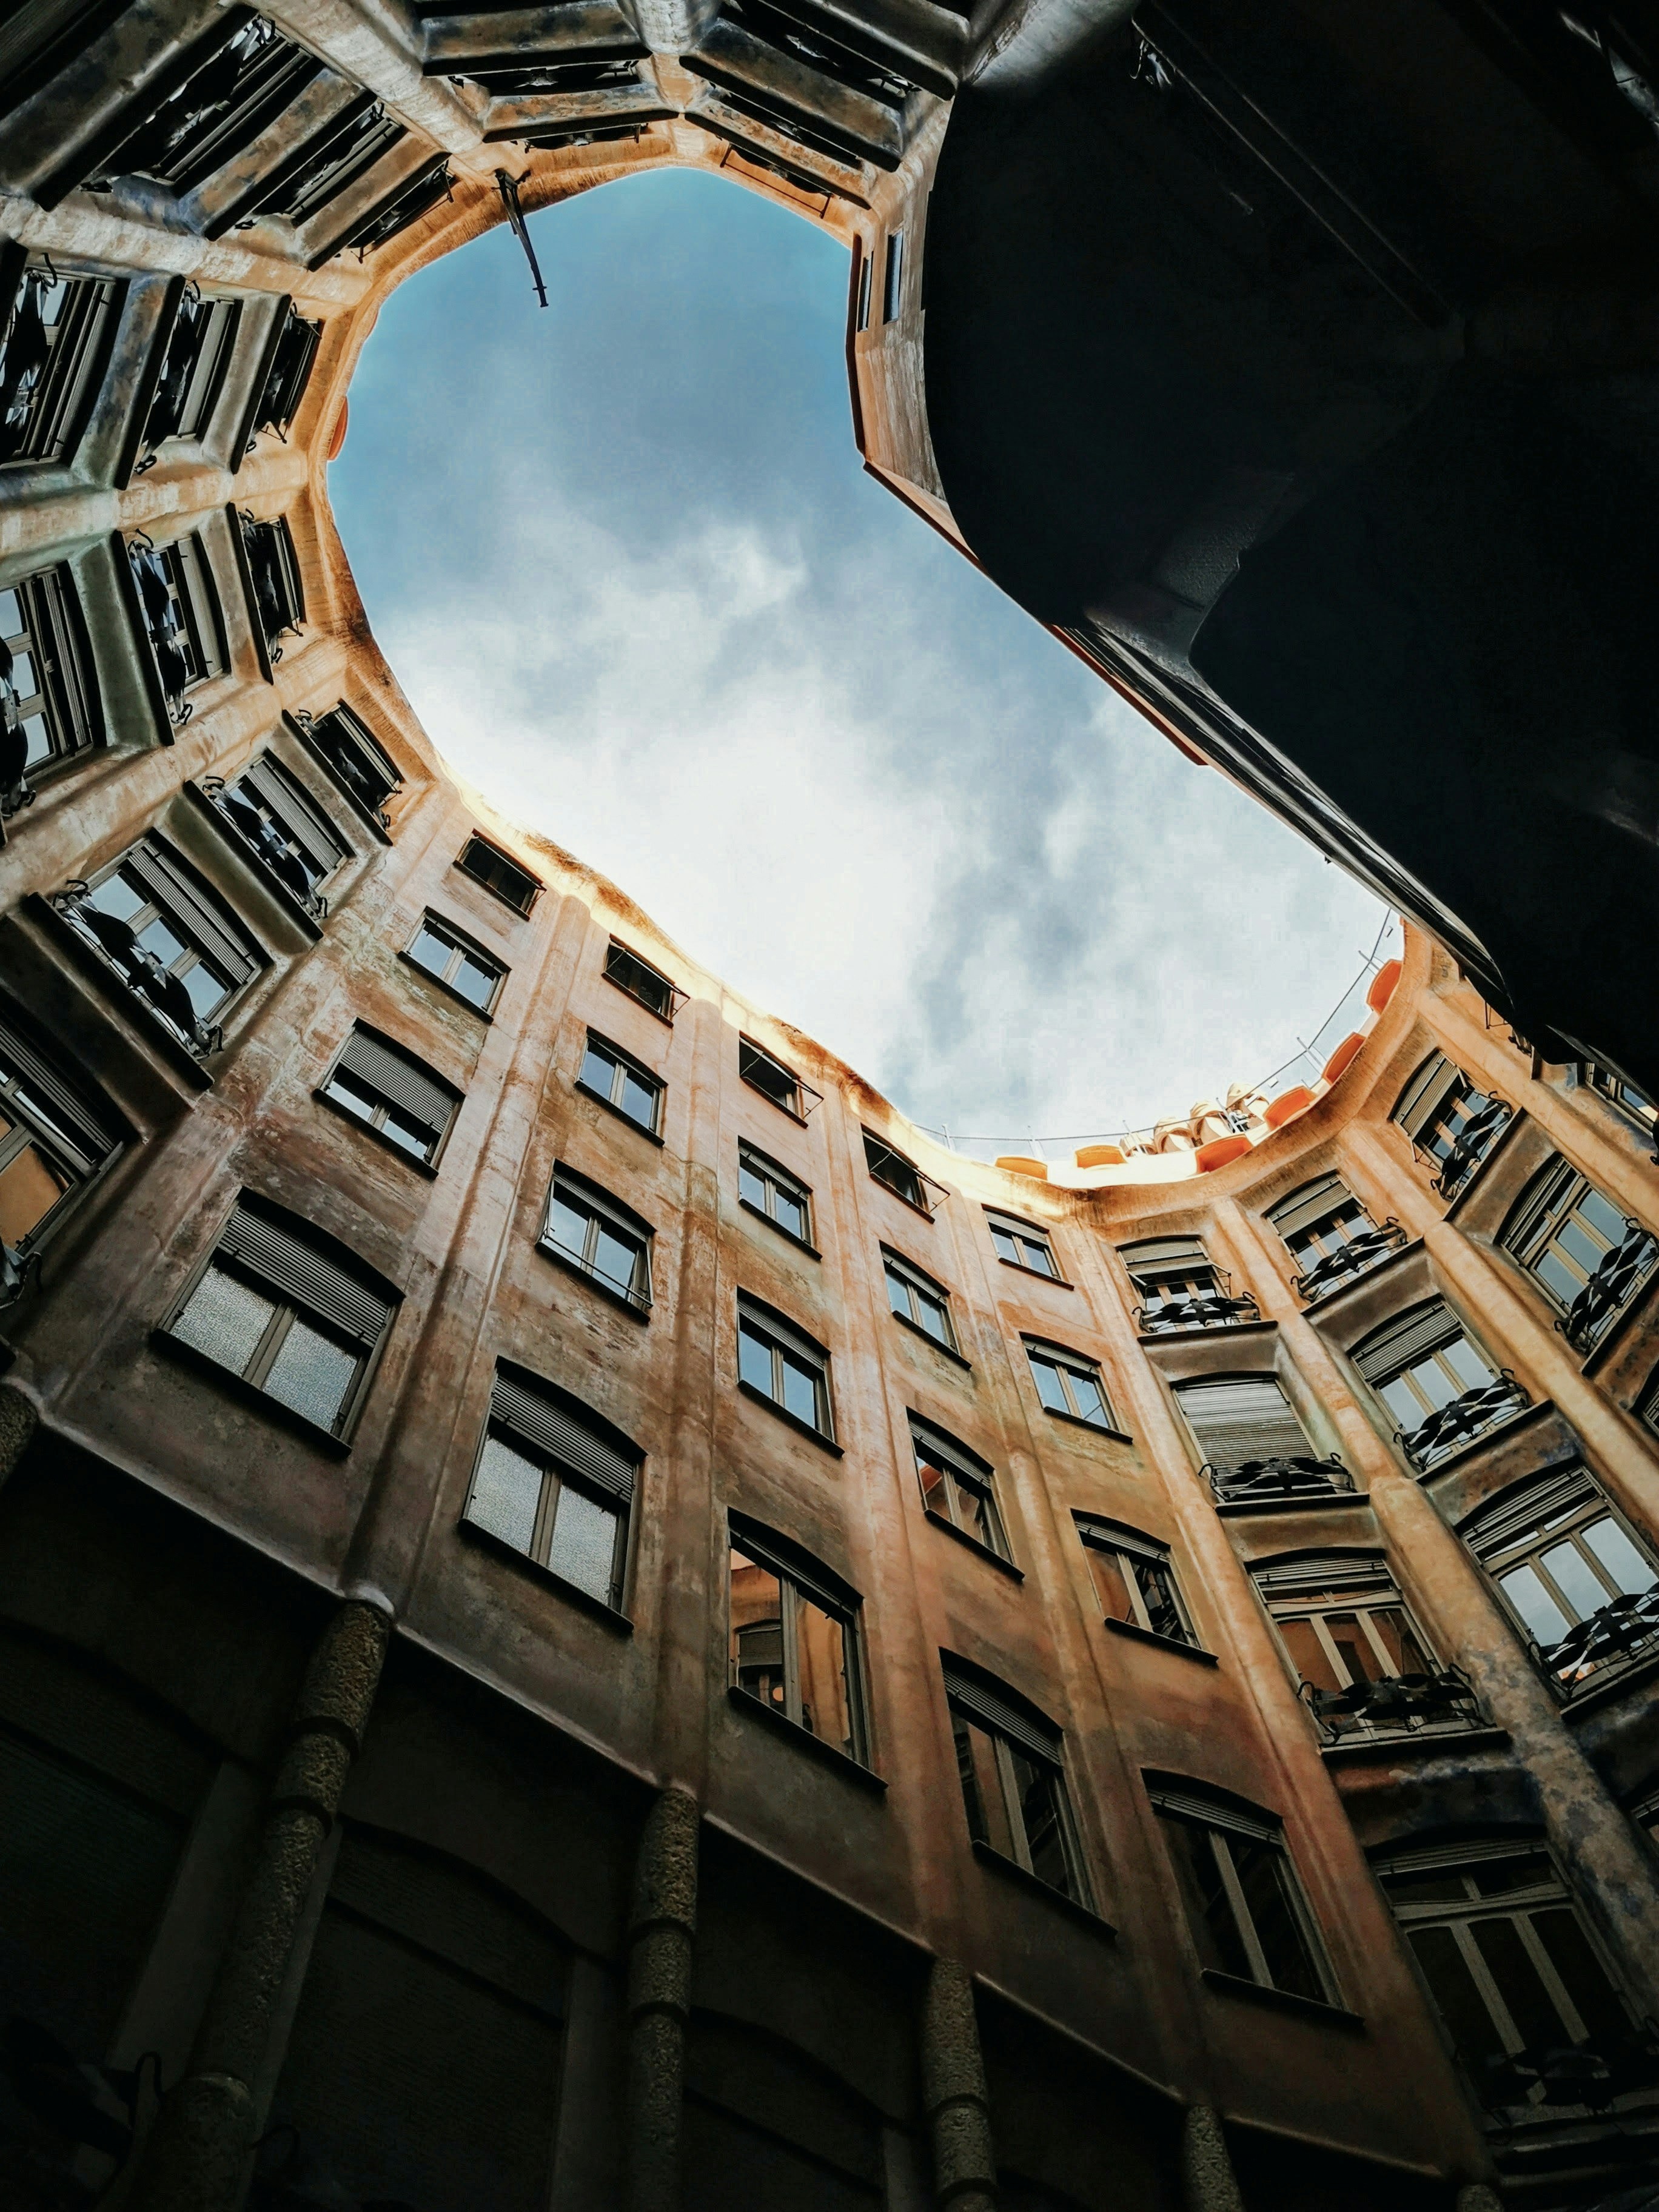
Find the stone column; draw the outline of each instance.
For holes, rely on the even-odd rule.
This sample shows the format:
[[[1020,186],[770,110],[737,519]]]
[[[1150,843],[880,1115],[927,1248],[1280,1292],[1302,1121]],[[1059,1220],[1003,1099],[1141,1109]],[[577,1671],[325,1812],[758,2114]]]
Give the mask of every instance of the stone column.
[[[255,2117],[254,2085],[311,1886],[373,1703],[390,1634],[390,1618],[378,1607],[357,1600],[339,1604],[312,1655],[264,1821],[257,1852],[185,2076],[164,2100],[129,2201],[131,2212],[233,2212],[240,2197]]]
[[[1458,2191],[1455,2201],[1455,2212],[1503,2212],[1502,2202],[1495,2191],[1486,2184],[1476,2183],[1463,2185]]]
[[[38,1416],[31,1402],[12,1386],[0,1386],[0,1486],[15,1469],[38,1428]]]
[[[1197,2103],[1188,2109],[1182,2126],[1182,2163],[1186,2212],[1245,2212],[1220,2118],[1212,2106]],[[1469,2212],[1480,2212],[1480,2208],[1469,2208]]]
[[[627,2212],[675,2212],[679,2201],[679,2159],[686,2033],[690,2010],[697,1891],[700,1808],[690,1790],[676,1784],[662,1790],[646,1820],[636,1862],[629,1935],[627,2141]]]
[[[931,1969],[923,2008],[921,2049],[922,2092],[932,2139],[935,2205],[956,2212],[994,2212],[996,2181],[987,2087],[970,1977],[965,1967],[952,1960],[937,1958]]]

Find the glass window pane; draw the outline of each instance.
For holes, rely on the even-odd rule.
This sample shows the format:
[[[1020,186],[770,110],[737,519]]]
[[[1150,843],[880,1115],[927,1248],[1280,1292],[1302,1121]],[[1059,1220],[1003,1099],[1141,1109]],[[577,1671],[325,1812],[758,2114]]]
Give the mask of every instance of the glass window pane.
[[[1524,1945],[1513,1920],[1506,1917],[1476,1920],[1471,1926],[1472,1936],[1513,2020],[1523,2045],[1554,2044],[1568,2039],[1565,2024]]]
[[[599,1273],[623,1291],[632,1289],[640,1248],[635,1241],[625,1238],[601,1222],[598,1228],[594,1263]]]
[[[1019,1853],[1005,1794],[1003,1778],[996,1753],[996,1742],[989,1731],[955,1713],[953,1725],[964,1801],[971,1835],[1018,1863]]]
[[[486,1441],[466,1510],[466,1518],[526,1554],[531,1548],[544,1480],[543,1470],[494,1435]]]
[[[942,1304],[923,1293],[916,1293],[917,1318],[927,1333],[939,1342],[948,1345],[951,1339],[945,1308]]]
[[[217,1012],[229,994],[229,984],[204,962],[198,959],[179,978],[198,1017],[205,1021]]]
[[[580,1079],[586,1086],[607,1099],[611,1097],[617,1063],[590,1044],[585,1053]]]
[[[1460,1336],[1440,1348],[1440,1357],[1450,1366],[1462,1390],[1480,1388],[1493,1379],[1493,1370],[1478,1351],[1466,1338]]]
[[[417,1158],[428,1161],[435,1147],[436,1139],[434,1132],[394,1106],[387,1106],[384,1115],[383,1127],[385,1134]]]
[[[1630,2032],[1630,2021],[1607,1974],[1571,1908],[1566,1905],[1528,1914],[1532,1927],[1557,1971],[1589,2038],[1599,2042],[1614,2045]]]
[[[1532,1636],[1542,1645],[1552,1645],[1565,1637],[1571,1625],[1530,1565],[1522,1565],[1497,1576],[1499,1586]]]
[[[1570,1306],[1582,1285],[1582,1279],[1579,1273],[1569,1268],[1553,1249],[1545,1249],[1535,1262],[1534,1271],[1538,1279],[1565,1305]]]
[[[347,1071],[343,1069],[333,1073],[325,1089],[325,1096],[365,1121],[372,1120],[377,1102],[374,1094]]]
[[[118,872],[107,878],[89,892],[89,902],[104,912],[130,922],[148,903],[147,897]]]
[[[854,1742],[848,1677],[848,1641],[843,1622],[797,1594],[795,1604],[795,1624],[799,1675],[800,1721],[809,1731],[855,1758],[860,1754]]]
[[[623,1073],[623,1090],[620,1103],[623,1111],[645,1128],[654,1130],[657,1092],[641,1079],[631,1070],[624,1067]]]
[[[1183,1820],[1164,1818],[1164,1831],[1201,1965],[1249,1979],[1255,1978],[1216,1863],[1211,1832]]]
[[[1010,1755],[1031,1872],[1063,1893],[1075,1897],[1076,1885],[1066,1848],[1061,1778],[1054,1768],[1030,1759],[1011,1746]]]
[[[777,1222],[792,1234],[805,1241],[807,1234],[806,1217],[803,1206],[780,1187],[774,1186],[773,1217]]]
[[[495,977],[493,972],[464,953],[454,974],[450,979],[453,988],[470,1001],[481,1008],[487,1008],[495,986]]]
[[[1611,1594],[1584,1554],[1571,1541],[1553,1545],[1542,1554],[1541,1564],[1579,1620],[1586,1618],[1608,1602]]]
[[[1292,1875],[1283,1849],[1274,1844],[1239,1835],[1229,1835],[1223,1840],[1231,1851],[1273,1987],[1321,2000],[1325,1992],[1292,1900]]]
[[[1369,1682],[1380,1672],[1356,1614],[1350,1613],[1333,1613],[1326,1617],[1325,1626],[1338,1655],[1340,1667],[1349,1682],[1355,1684]]]
[[[0,1242],[14,1248],[37,1226],[70,1186],[70,1181],[34,1146],[25,1146],[0,1171]]]
[[[1563,1225],[1555,1241],[1557,1250],[1571,1264],[1575,1264],[1586,1277],[1595,1273],[1607,1247],[1603,1240],[1593,1234],[1583,1221],[1569,1218]]]
[[[1483,1898],[1510,1895],[1545,1884],[1553,1887],[1558,1884],[1547,1853],[1533,1850],[1493,1861],[1477,1862],[1468,1871],[1477,1893]]]
[[[1133,1559],[1129,1566],[1137,1581],[1152,1632],[1183,1643],[1191,1640],[1175,1594],[1173,1578],[1167,1568],[1150,1561]]]
[[[263,1387],[270,1395],[323,1426],[332,1427],[340,1414],[360,1366],[356,1348],[349,1349],[298,1316],[288,1329]]]
[[[989,1831],[985,1790],[981,1779],[981,1761],[975,1739],[979,1733],[954,1709],[951,1715],[953,1740],[969,1835],[975,1841],[989,1843]]]
[[[1401,1430],[1410,1435],[1426,1418],[1427,1410],[1416,1395],[1407,1376],[1402,1374],[1378,1386],[1377,1394]]]
[[[1436,1354],[1416,1364],[1401,1379],[1409,1378],[1426,1401],[1431,1410],[1437,1411],[1460,1395],[1462,1386]]]
[[[783,1402],[787,1409],[799,1419],[815,1427],[819,1426],[818,1378],[816,1371],[786,1352],[782,1355],[783,1382]]]
[[[904,1279],[890,1270],[885,1276],[887,1292],[890,1310],[901,1318],[911,1318],[911,1295],[909,1286]]]
[[[556,1246],[580,1260],[583,1255],[589,1217],[556,1191],[550,1207],[549,1237]]]
[[[1617,1522],[1608,1516],[1593,1522],[1580,1532],[1582,1540],[1589,1547],[1621,1592],[1639,1593],[1653,1587],[1659,1576]]]
[[[773,1356],[771,1346],[745,1322],[740,1325],[738,1343],[739,1372],[742,1380],[770,1398],[775,1396],[773,1376]]]
[[[1103,1396],[1093,1376],[1073,1369],[1067,1370],[1079,1414],[1085,1420],[1103,1427],[1109,1425]]]
[[[1030,1363],[1040,1400],[1046,1408],[1062,1413],[1070,1413],[1071,1407],[1061,1382],[1058,1369],[1050,1362],[1034,1354]]]
[[[616,1513],[580,1489],[563,1482],[559,1490],[547,1564],[550,1569],[604,1603],[611,1601],[618,1522]]]
[[[441,976],[452,956],[452,948],[423,924],[411,947],[410,957],[428,970]]]
[[[1432,1671],[1432,1666],[1403,1609],[1392,1607],[1372,1610],[1369,1619],[1373,1633],[1388,1655],[1390,1672],[1395,1675]]]
[[[1130,1595],[1123,1558],[1120,1553],[1092,1546],[1086,1547],[1086,1553],[1097,1597],[1107,1618],[1132,1621],[1137,1618]]]
[[[1598,1237],[1607,1247],[1615,1247],[1622,1242],[1626,1233],[1626,1220],[1619,1209],[1598,1190],[1589,1188],[1585,1190],[1575,1210],[1589,1226],[1594,1237]]]
[[[240,1374],[245,1370],[276,1310],[273,1302],[215,1266],[206,1273],[173,1326],[172,1334]]]
[[[1498,2025],[1450,1929],[1421,1926],[1407,1930],[1407,1939],[1460,2057],[1477,2087],[1483,2086],[1490,2063],[1504,2056],[1506,2047]]]
[[[739,1189],[741,1197],[763,1212],[767,1211],[767,1183],[747,1162],[742,1162],[739,1170]]]
[[[1000,1258],[1018,1264],[1021,1261],[1021,1255],[1012,1234],[994,1225],[991,1231],[994,1248]]]
[[[962,1526],[988,1548],[1001,1557],[1007,1557],[1007,1548],[990,1492],[959,1480],[956,1486],[957,1510]]]
[[[954,1521],[954,1486],[947,1471],[930,1459],[925,1452],[917,1449],[918,1469],[925,1504],[928,1510],[947,1520]]]
[[[770,1570],[752,1561],[734,1547],[730,1553],[732,1662],[735,1683],[780,1712],[786,1711],[786,1687],[784,1673],[781,1584]]]
[[[1346,1688],[1348,1685],[1337,1672],[1319,1638],[1311,1619],[1292,1618],[1279,1622],[1280,1635],[1302,1680],[1329,1692]]]
[[[183,955],[186,948],[184,940],[158,915],[151,919],[137,933],[137,943],[146,951],[151,954],[165,967],[169,967]]]

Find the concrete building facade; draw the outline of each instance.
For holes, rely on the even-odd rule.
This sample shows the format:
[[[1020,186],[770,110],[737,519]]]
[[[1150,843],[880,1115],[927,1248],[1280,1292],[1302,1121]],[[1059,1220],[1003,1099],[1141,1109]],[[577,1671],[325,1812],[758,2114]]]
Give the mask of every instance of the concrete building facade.
[[[578,860],[492,811],[445,770],[370,637],[325,497],[355,355],[391,286],[491,223],[651,161],[718,165],[854,240],[848,340],[865,453],[939,527],[910,314],[923,240],[893,250],[944,125],[949,19],[921,39],[903,97],[816,68],[758,7],[691,25],[581,4],[523,22],[319,4],[262,15],[137,4],[8,17],[0,535],[7,721],[0,884],[0,1233],[4,1247],[0,1571],[4,2194],[20,2206],[532,2208],[1295,2206],[1590,2206],[1659,2172],[1659,1222],[1652,1107],[1615,1068],[1534,1053],[1421,930],[1316,1086],[1215,1106],[1065,1168],[956,1158],[814,1042],[736,996]]]

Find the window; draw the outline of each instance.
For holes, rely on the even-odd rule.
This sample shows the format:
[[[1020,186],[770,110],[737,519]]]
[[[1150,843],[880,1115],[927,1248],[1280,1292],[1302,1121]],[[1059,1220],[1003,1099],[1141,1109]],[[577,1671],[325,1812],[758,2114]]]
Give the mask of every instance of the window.
[[[1025,1346],[1037,1394],[1047,1412],[1105,1431],[1116,1431],[1116,1421],[1104,1390],[1098,1364],[1082,1355],[1037,1340],[1025,1339]]]
[[[357,180],[407,134],[404,127],[388,116],[371,93],[363,93],[324,125],[315,137],[283,161],[255,190],[250,200],[236,209],[238,228],[267,215],[283,216],[299,228]]]
[[[128,559],[137,590],[141,618],[155,660],[167,714],[174,725],[183,725],[192,710],[185,694],[225,670],[217,605],[201,539],[192,534],[158,548],[142,532],[128,543]]]
[[[258,635],[269,663],[273,666],[283,657],[279,639],[289,631],[299,629],[305,620],[304,595],[295,546],[286,517],[260,522],[246,511],[234,517]]]
[[[102,720],[83,619],[70,569],[62,564],[0,588],[0,810],[9,816],[31,799],[31,778],[102,741]]]
[[[1176,1585],[1167,1546],[1119,1523],[1094,1516],[1073,1515],[1105,1619],[1139,1628],[1146,1633],[1194,1649],[1199,1646]]]
[[[267,361],[253,414],[252,434],[266,428],[284,439],[300,407],[321,339],[323,326],[301,316],[289,300],[273,331]]]
[[[856,331],[862,331],[869,326],[875,262],[873,249],[866,246],[861,258],[858,282],[855,321]]]
[[[322,71],[322,64],[277,33],[272,22],[258,15],[210,33],[191,53],[191,72],[110,156],[100,157],[101,174],[106,180],[130,174],[153,177],[182,197],[248,147]]]
[[[386,802],[402,788],[403,776],[362,720],[343,702],[327,715],[313,718],[302,714],[295,718],[304,739],[351,798],[384,827],[387,827]]]
[[[260,756],[231,783],[210,778],[203,787],[220,812],[283,888],[318,919],[327,914],[327,902],[319,889],[350,856],[349,848],[307,792],[271,753]]]
[[[1231,1473],[1269,1462],[1313,1462],[1310,1445],[1276,1377],[1260,1375],[1187,1382],[1176,1385],[1176,1397],[1206,1464]]]
[[[91,276],[60,274],[45,255],[27,262],[8,307],[0,346],[0,463],[64,463],[73,459],[97,393],[124,287],[112,281]]]
[[[343,1437],[350,1428],[397,1310],[397,1293],[309,1224],[245,1194],[240,1198],[206,1267],[167,1325],[166,1334],[317,1425]]]
[[[1012,1216],[998,1212],[988,1212],[988,1223],[994,1246],[1000,1260],[1024,1269],[1057,1280],[1062,1279],[1047,1231]]]
[[[791,1069],[748,1038],[739,1036],[739,1072],[741,1079],[793,1118],[805,1122],[813,1106],[821,1101],[821,1094],[801,1082]]]
[[[412,1055],[361,1024],[355,1029],[320,1093],[414,1158],[428,1164],[435,1162],[463,1100],[461,1093],[431,1073]]]
[[[1261,1318],[1253,1297],[1233,1297],[1226,1293],[1230,1279],[1210,1261],[1200,1239],[1188,1236],[1146,1240],[1119,1249],[1134,1288],[1144,1301],[1136,1316],[1142,1334],[1152,1334],[1244,1323]]]
[[[811,1249],[812,1237],[811,1193],[809,1188],[747,1142],[739,1141],[739,1194],[742,1202],[767,1218],[790,1237]]]
[[[1165,1841],[1195,1948],[1206,1971],[1326,2003],[1334,2002],[1313,1923],[1285,1848],[1281,1824],[1274,1816],[1174,1782],[1152,1784],[1149,1791]]]
[[[1012,1863],[1086,1908],[1091,1907],[1091,1893],[1064,1780],[1062,1731],[1015,1692],[941,1653],[958,1773],[969,1832],[975,1844]]]
[[[155,387],[145,416],[137,473],[153,466],[161,447],[169,438],[201,439],[208,428],[232,354],[241,311],[234,299],[206,297],[191,282],[184,288],[165,346]]]
[[[883,323],[890,323],[898,318],[902,305],[904,249],[904,232],[899,228],[888,236],[884,277],[883,304]]]
[[[926,1511],[1006,1562],[1012,1556],[995,1500],[994,1469],[943,1431],[913,1414],[909,1421],[910,1435]]]
[[[1303,1695],[1328,1741],[1429,1728],[1479,1726],[1484,1717],[1461,1677],[1442,1670],[1409,1613],[1381,1554],[1362,1553],[1306,1553],[1257,1565],[1250,1571],[1300,1682]]]
[[[1540,1843],[1498,1839],[1389,1855],[1375,1862],[1375,1871],[1461,2062],[1484,2103],[1523,2105],[1546,2094],[1535,2070],[1511,2062],[1575,2045],[1612,2054],[1631,2039],[1632,2023],[1561,1878]],[[1576,2103],[1570,2093],[1549,2102]]]
[[[759,1302],[739,1292],[738,1304],[739,1380],[744,1386],[826,1439],[834,1440],[829,1382],[829,1356],[822,1346]]]
[[[0,1306],[10,1301],[21,1285],[22,1270],[75,1190],[96,1175],[115,1148],[116,1138],[87,1107],[18,1026],[0,1012]]]
[[[1512,1117],[1513,1110],[1505,1101],[1479,1091],[1462,1070],[1437,1052],[1417,1072],[1398,1100],[1392,1116],[1411,1141],[1414,1153],[1436,1164],[1435,1188],[1449,1200],[1459,1194]]]
[[[1583,1077],[1590,1087],[1618,1109],[1651,1139],[1659,1127],[1659,1109],[1644,1092],[1615,1072],[1592,1061],[1583,1062]]]
[[[1395,1422],[1398,1438],[1415,1466],[1425,1468],[1527,1401],[1522,1387],[1500,1375],[1468,1339],[1457,1317],[1436,1298],[1388,1322],[1352,1349],[1353,1362]]]
[[[949,1352],[958,1352],[950,1311],[950,1294],[925,1273],[884,1246],[883,1257],[890,1307],[895,1316],[921,1332]]]
[[[1585,1353],[1604,1337],[1659,1265],[1659,1240],[1639,1223],[1626,1217],[1566,1160],[1556,1158],[1534,1178],[1502,1233],[1501,1243],[1530,1274],[1562,1316],[1562,1330],[1574,1347]]]
[[[532,875],[476,834],[470,838],[455,864],[520,915],[528,915],[543,885]]]
[[[685,997],[668,979],[614,938],[607,947],[604,967],[605,976],[665,1022],[671,1023]]]
[[[659,1079],[616,1047],[589,1030],[578,1085],[637,1125],[641,1129],[653,1135],[659,1132],[665,1088]]]
[[[234,916],[170,847],[152,832],[90,884],[71,884],[53,902],[66,920],[111,963],[131,988],[143,995],[166,1026],[198,1054],[219,1048],[222,1019],[234,998],[264,964],[262,954]]]
[[[324,256],[355,248],[359,262],[419,218],[441,200],[453,198],[453,179],[447,155],[433,155],[390,194],[356,219],[324,249]]]
[[[1379,1226],[1372,1222],[1363,1206],[1334,1174],[1323,1176],[1267,1211],[1267,1218],[1282,1237],[1300,1270],[1297,1289],[1306,1299],[1320,1297],[1387,1255],[1389,1250],[1403,1240],[1403,1233],[1392,1223]]]
[[[731,1516],[730,1577],[732,1684],[736,1690],[866,1767],[870,1759],[858,1653],[858,1600],[854,1593],[802,1554],[734,1514]]]
[[[650,1256],[653,1232],[649,1225],[632,1212],[562,1164],[556,1169],[542,1239],[543,1248],[580,1271],[641,1314],[648,1313],[652,1301]]]
[[[448,925],[428,913],[424,917],[406,955],[416,965],[479,1011],[487,1013],[493,1006],[507,971],[498,963]]]
[[[1570,1696],[1606,1680],[1659,1647],[1659,1577],[1650,1554],[1616,1515],[1589,1474],[1580,1468],[1550,1472],[1502,1494],[1465,1521],[1460,1532],[1497,1587],[1522,1631],[1535,1647],[1538,1663],[1560,1693]]]
[[[621,1607],[631,1507],[642,1455],[620,1433],[556,1387],[501,1362],[495,1376],[489,1422],[466,1502],[464,1521],[613,1611]]]
[[[932,1218],[936,1204],[946,1195],[943,1188],[921,1174],[908,1158],[866,1129],[862,1133],[867,1167],[871,1176],[915,1209]]]

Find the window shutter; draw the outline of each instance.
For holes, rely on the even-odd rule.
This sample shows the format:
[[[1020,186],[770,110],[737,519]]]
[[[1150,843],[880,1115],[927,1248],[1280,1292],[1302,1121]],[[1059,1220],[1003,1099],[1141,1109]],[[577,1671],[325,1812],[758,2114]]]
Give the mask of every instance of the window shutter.
[[[234,985],[245,984],[264,963],[252,939],[204,886],[198,889],[182,865],[154,835],[132,848],[123,861],[156,902],[179,921],[205,953],[222,966]]]
[[[59,1133],[82,1155],[88,1172],[103,1161],[118,1140],[81,1103],[75,1092],[58,1076],[48,1061],[28,1042],[21,1030],[0,1014],[0,1055]]]
[[[1275,1379],[1263,1376],[1176,1385],[1182,1407],[1207,1462],[1218,1466],[1236,1467],[1250,1461],[1313,1455],[1309,1441]]]
[[[1138,1283],[1152,1281],[1166,1276],[1188,1277],[1195,1267],[1206,1267],[1211,1265],[1201,1241],[1196,1237],[1170,1237],[1146,1241],[1118,1249],[1130,1275]]]
[[[738,1296],[739,1318],[750,1320],[759,1330],[826,1371],[830,1357],[824,1347],[759,1301],[740,1291]]]
[[[947,1654],[940,1654],[948,1698],[952,1705],[1046,1763],[1056,1765],[1060,1761],[1063,1732],[1046,1718],[954,1664]]]
[[[241,1262],[263,1281],[315,1316],[334,1325],[366,1346],[378,1341],[392,1309],[392,1301],[354,1278],[317,1249],[239,1200],[218,1247],[220,1253]]]
[[[1283,1239],[1287,1239],[1304,1231],[1337,1212],[1358,1204],[1338,1175],[1332,1173],[1309,1183],[1267,1211],[1267,1217]]]
[[[1600,1498],[1602,1492],[1586,1470],[1578,1467],[1548,1471],[1502,1494],[1467,1518],[1458,1530],[1477,1559],[1485,1564],[1545,1522]]]
[[[1502,1231],[1499,1241],[1504,1247],[1522,1257],[1544,1219],[1559,1207],[1565,1211],[1568,1193],[1585,1181],[1568,1161],[1558,1156],[1546,1165],[1525,1191]]]
[[[391,1103],[408,1110],[422,1125],[441,1135],[446,1129],[462,1100],[459,1092],[359,1026],[355,1030],[338,1063],[339,1069],[358,1076]]]
[[[1073,1515],[1080,1538],[1087,1545],[1121,1552],[1164,1567],[1169,1564],[1170,1553],[1169,1546],[1116,1523],[1085,1515]]]
[[[1454,1092],[1468,1085],[1467,1077],[1443,1054],[1437,1053],[1412,1078],[1395,1104],[1392,1118],[1413,1140],[1431,1123]]]
[[[908,1421],[914,1442],[948,1468],[979,1486],[988,1486],[994,1479],[994,1470],[991,1466],[932,1424],[913,1414]]]
[[[1328,1589],[1357,1593],[1397,1595],[1391,1574],[1381,1553],[1347,1552],[1307,1553],[1289,1559],[1268,1562],[1250,1570],[1258,1589],[1267,1601],[1302,1597]]]
[[[1437,1346],[1463,1334],[1460,1322],[1437,1298],[1389,1322],[1355,1347],[1350,1356],[1368,1383],[1377,1384],[1413,1364]]]
[[[1194,1792],[1161,1785],[1148,1791],[1153,1805],[1159,1812],[1211,1827],[1225,1829],[1277,1845],[1282,1843],[1282,1824],[1267,1815],[1241,1811],[1230,1802],[1224,1806]]]
[[[626,1504],[631,1504],[641,1454],[629,1456],[551,1398],[498,1370],[492,1390],[491,1418],[527,1443]]]
[[[349,857],[349,850],[331,823],[296,781],[268,752],[249,765],[240,781],[270,808],[317,860],[331,871]]]

